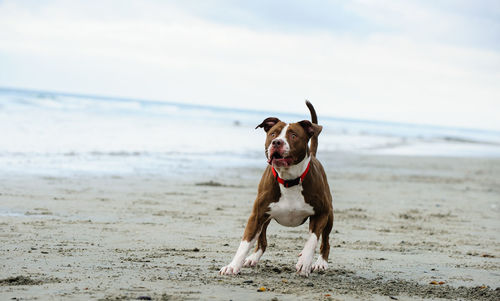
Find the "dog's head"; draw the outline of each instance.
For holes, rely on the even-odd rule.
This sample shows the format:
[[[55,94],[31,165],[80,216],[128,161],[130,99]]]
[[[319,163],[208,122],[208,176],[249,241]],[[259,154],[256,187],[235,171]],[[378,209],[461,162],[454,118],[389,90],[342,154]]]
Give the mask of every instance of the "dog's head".
[[[268,117],[255,128],[263,128],[267,134],[265,145],[265,153],[269,164],[278,167],[287,167],[300,163],[309,153],[308,142],[313,135],[318,134],[321,130],[321,126],[314,124],[307,120],[303,120],[295,123],[285,123],[274,117]]]

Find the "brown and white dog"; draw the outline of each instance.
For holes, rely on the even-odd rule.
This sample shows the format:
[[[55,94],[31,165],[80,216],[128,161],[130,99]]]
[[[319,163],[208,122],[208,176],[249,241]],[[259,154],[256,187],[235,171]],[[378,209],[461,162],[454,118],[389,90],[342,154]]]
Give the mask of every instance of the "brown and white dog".
[[[307,277],[313,271],[326,270],[330,248],[329,241],[329,235],[332,229],[333,219],[332,197],[325,172],[321,164],[315,157],[318,143],[318,136],[322,129],[317,123],[317,115],[310,101],[305,102],[310,111],[312,123],[306,120],[295,123],[285,123],[274,117],[267,118],[255,128],[263,128],[267,134],[265,145],[265,153],[269,163],[261,179],[258,189],[258,193],[245,229],[242,240],[231,263],[220,270],[220,275],[235,275],[239,273],[242,267],[253,267],[257,265],[267,246],[266,229],[272,219],[284,226],[293,227],[301,225],[309,218],[309,229],[310,235],[301,253],[296,266],[297,273]],[[317,260],[313,265],[314,253],[320,237],[321,241],[320,254]],[[257,240],[257,246],[254,253],[246,258],[247,254]],[[311,139],[311,147],[307,146]]]

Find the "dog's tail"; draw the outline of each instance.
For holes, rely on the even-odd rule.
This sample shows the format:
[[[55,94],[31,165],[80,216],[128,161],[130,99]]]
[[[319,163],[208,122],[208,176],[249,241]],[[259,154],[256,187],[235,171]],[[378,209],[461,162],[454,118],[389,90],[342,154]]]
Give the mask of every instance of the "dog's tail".
[[[311,138],[310,149],[310,153],[312,156],[316,156],[317,149],[318,145],[318,136],[320,133],[322,129],[322,127],[318,125],[318,121],[316,112],[312,104],[307,100],[305,101],[308,108],[310,112],[311,116],[311,120],[313,124],[315,131],[314,135]]]

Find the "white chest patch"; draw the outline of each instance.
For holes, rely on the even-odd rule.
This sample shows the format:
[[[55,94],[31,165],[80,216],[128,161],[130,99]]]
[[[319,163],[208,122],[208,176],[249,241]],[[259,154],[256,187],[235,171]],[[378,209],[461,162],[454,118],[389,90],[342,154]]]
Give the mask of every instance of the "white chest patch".
[[[281,196],[278,202],[272,203],[269,206],[270,210],[268,212],[272,218],[273,218],[280,224],[284,226],[291,227],[299,226],[308,216],[314,215],[314,211],[312,206],[306,203],[302,194],[302,185],[300,184],[289,188],[284,188],[281,184],[280,186]]]

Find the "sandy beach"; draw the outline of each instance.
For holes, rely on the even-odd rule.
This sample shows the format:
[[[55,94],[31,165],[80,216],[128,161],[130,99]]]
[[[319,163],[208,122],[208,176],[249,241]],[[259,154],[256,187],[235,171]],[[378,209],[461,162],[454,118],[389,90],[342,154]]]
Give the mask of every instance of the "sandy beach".
[[[69,176],[49,176],[32,173],[0,174],[0,300],[64,300],[68,299],[137,300],[351,300],[359,299],[392,300],[429,299],[500,300],[500,159],[390,156],[377,156],[322,152],[317,156],[324,164],[334,196],[335,223],[328,271],[305,278],[297,276],[294,269],[298,254],[307,238],[307,223],[297,228],[286,228],[272,221],[268,229],[268,249],[256,269],[245,268],[237,277],[219,276],[218,269],[230,261],[238,245],[256,193],[256,188],[263,169],[235,167],[188,175],[166,170],[160,173],[114,174],[77,174]]]

